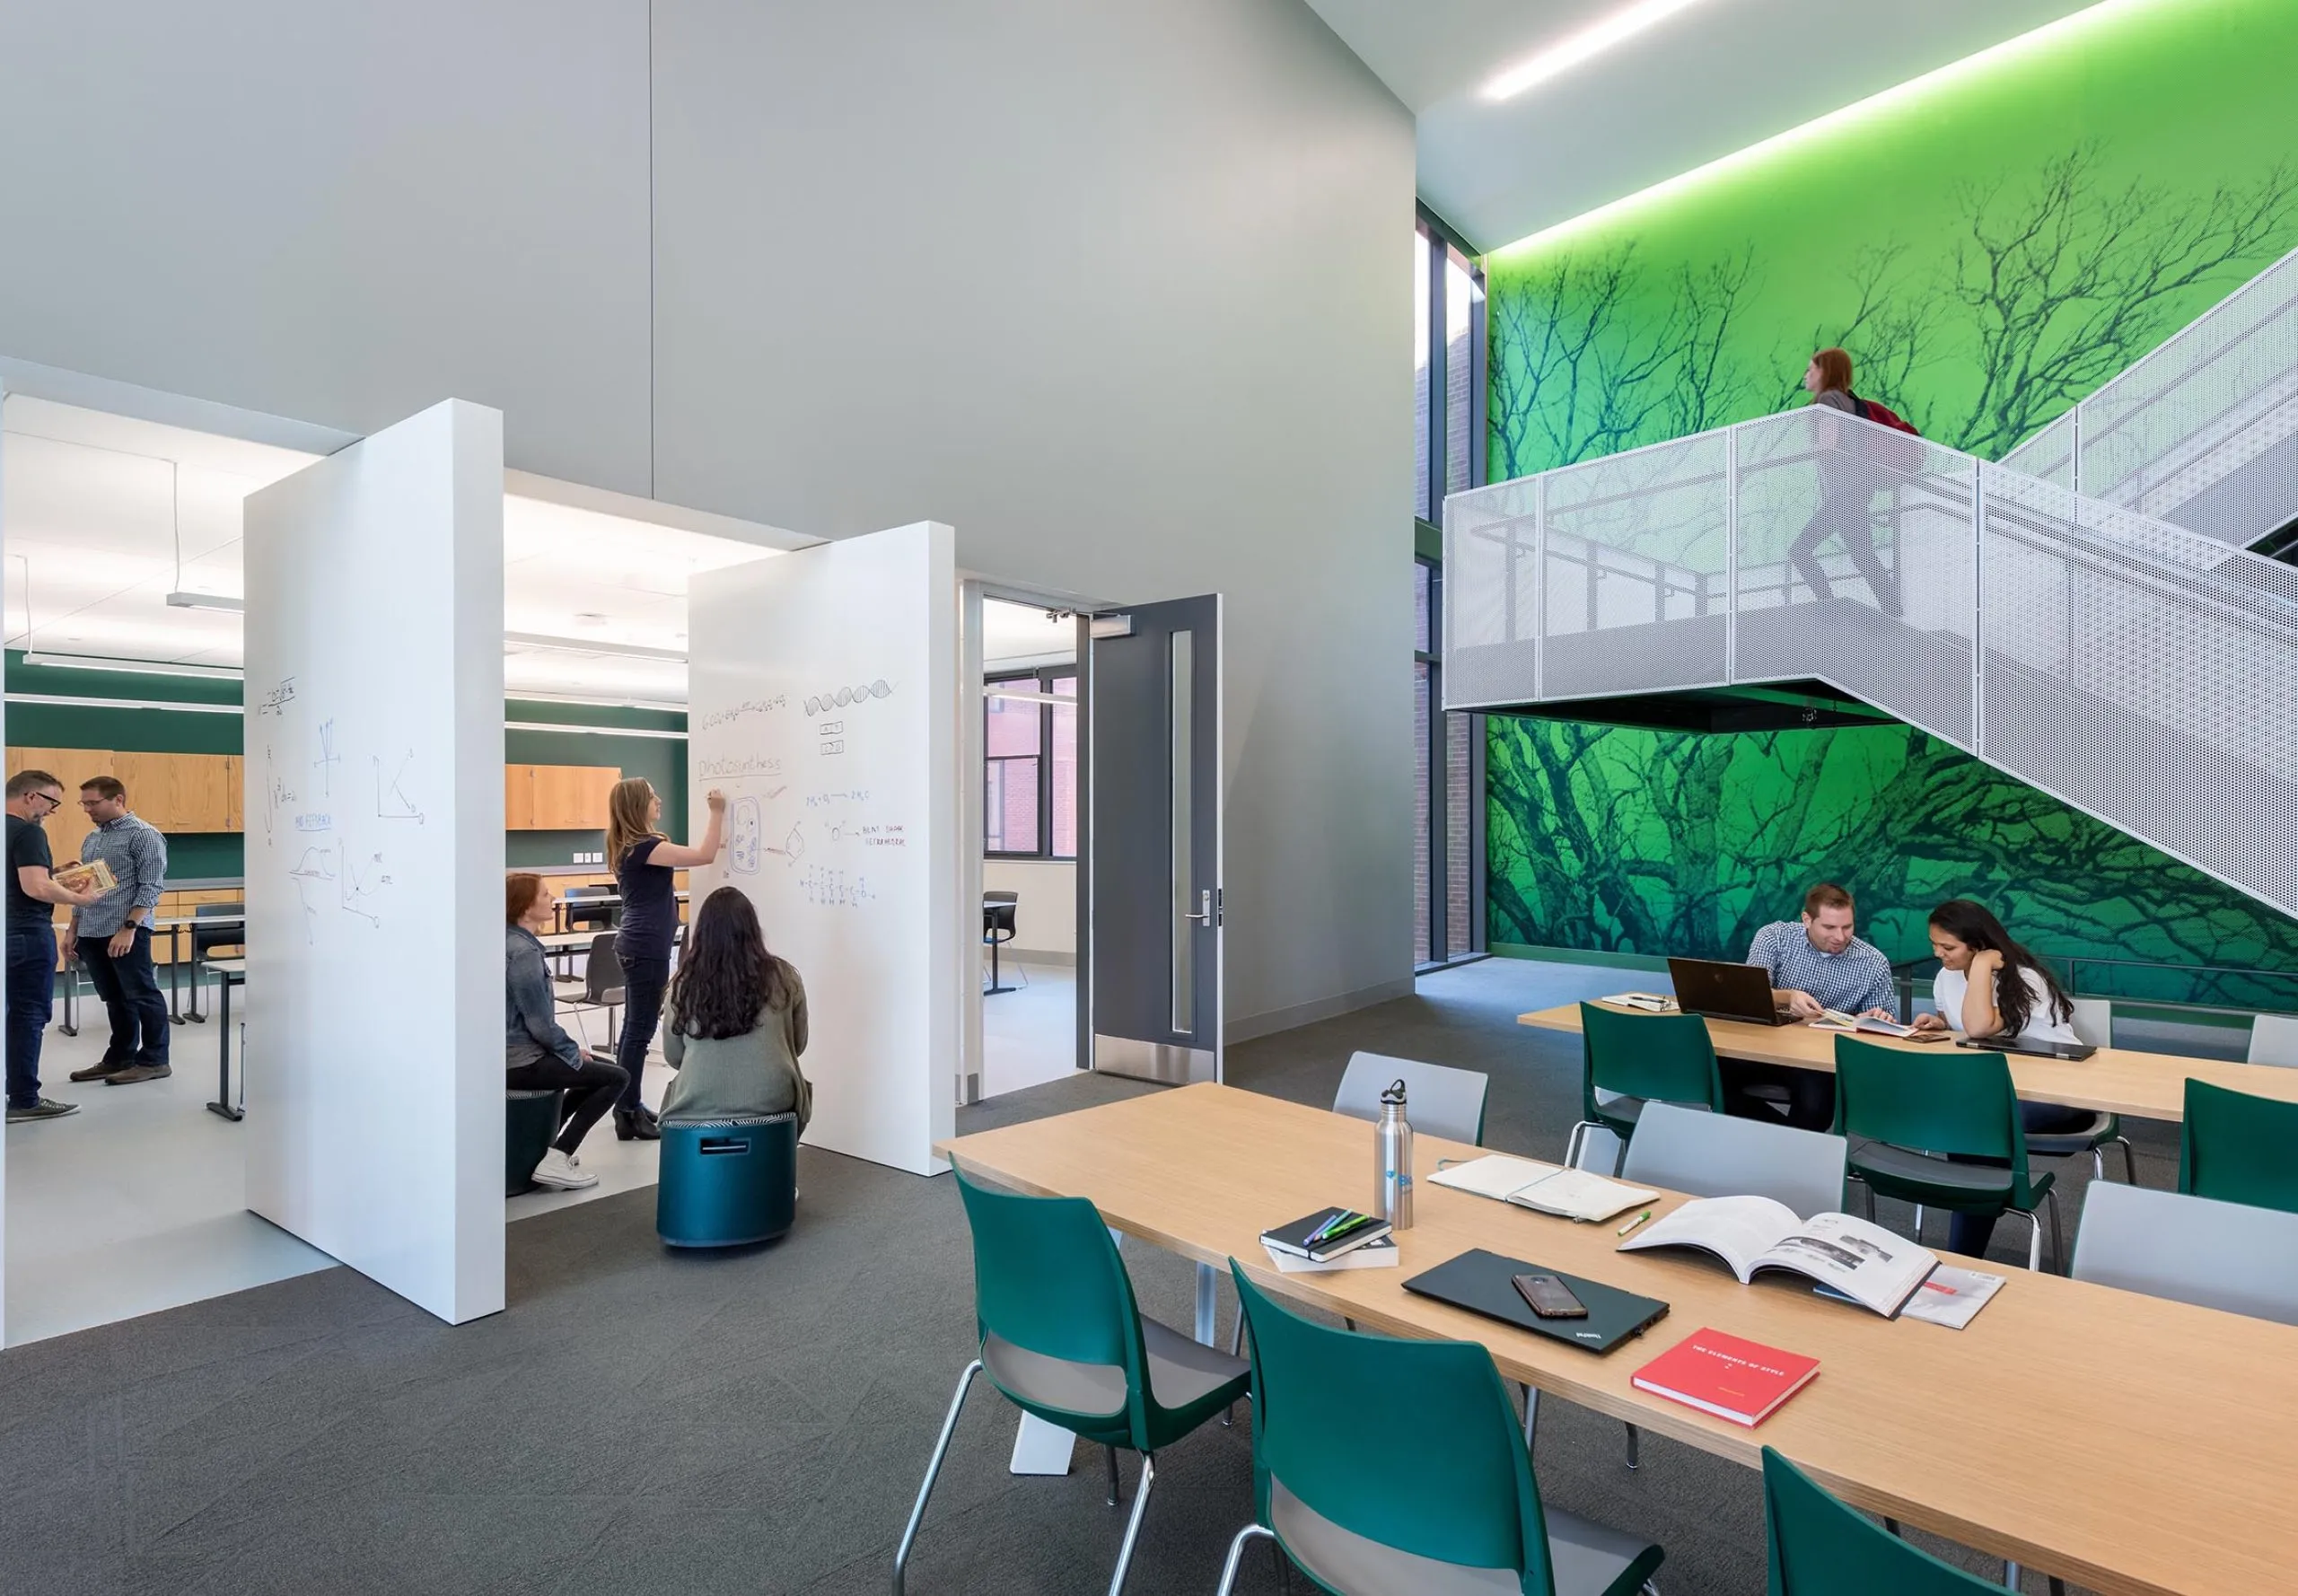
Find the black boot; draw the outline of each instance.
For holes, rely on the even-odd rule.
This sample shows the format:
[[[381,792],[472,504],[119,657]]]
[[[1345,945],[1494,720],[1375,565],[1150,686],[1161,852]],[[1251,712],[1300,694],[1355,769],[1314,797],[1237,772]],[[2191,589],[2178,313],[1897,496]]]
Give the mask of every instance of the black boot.
[[[618,1109],[613,1112],[618,1140],[660,1141],[661,1134],[652,1118],[640,1112]]]

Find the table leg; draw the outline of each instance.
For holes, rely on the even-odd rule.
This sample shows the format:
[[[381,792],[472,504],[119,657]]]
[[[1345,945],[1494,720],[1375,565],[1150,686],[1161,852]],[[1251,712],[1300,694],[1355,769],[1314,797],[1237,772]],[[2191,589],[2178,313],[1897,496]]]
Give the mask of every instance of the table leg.
[[[73,1038],[79,1034],[77,980],[78,963],[76,952],[65,960],[62,974],[65,990],[64,1008],[65,1015],[60,1030],[63,1035]]]
[[[1215,1285],[1218,1276],[1213,1266],[1199,1262],[1196,1267],[1195,1296],[1195,1339],[1202,1345],[1215,1345]]]
[[[219,1041],[219,1089],[217,1100],[206,1105],[208,1110],[234,1122],[243,1119],[243,1110],[232,1103],[230,1089],[231,981],[227,975],[219,978],[218,1038]]]
[[[168,929],[170,980],[170,1023],[176,1025],[186,1023],[180,1003],[180,925],[171,925]]]

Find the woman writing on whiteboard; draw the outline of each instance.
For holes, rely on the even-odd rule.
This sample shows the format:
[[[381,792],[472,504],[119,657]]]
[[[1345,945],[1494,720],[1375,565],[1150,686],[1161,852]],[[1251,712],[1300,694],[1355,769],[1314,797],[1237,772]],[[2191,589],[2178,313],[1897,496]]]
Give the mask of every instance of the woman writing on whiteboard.
[[[722,850],[725,797],[715,789],[707,794],[708,821],[698,845],[672,844],[658,829],[662,802],[646,779],[630,776],[617,783],[609,794],[605,856],[614,869],[623,908],[615,946],[623,970],[626,1009],[616,1054],[628,1078],[614,1110],[617,1136],[621,1140],[659,1140],[655,1117],[640,1096],[645,1059],[656,1030],[668,982],[671,951],[678,924],[673,871],[711,864]]]
[[[662,1118],[668,1123],[707,1122],[795,1110],[802,1133],[811,1117],[811,1088],[798,1062],[809,1039],[805,993],[795,968],[770,952],[750,899],[736,889],[723,886],[711,893],[700,908],[670,997],[665,1032],[665,1056],[677,1073],[664,1094]]]

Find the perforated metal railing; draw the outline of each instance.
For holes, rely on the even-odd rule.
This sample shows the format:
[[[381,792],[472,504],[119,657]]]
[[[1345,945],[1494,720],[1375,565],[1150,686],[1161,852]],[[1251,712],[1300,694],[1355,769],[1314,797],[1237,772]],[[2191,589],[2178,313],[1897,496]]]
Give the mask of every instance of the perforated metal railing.
[[[1480,709],[1814,678],[1878,706],[2284,910],[2298,914],[2298,570],[2023,473],[1828,410],[1804,409],[1452,496],[1445,506],[1445,708]]]
[[[2004,457],[2003,465],[2045,481],[2179,525],[2233,547],[2246,547],[2298,518],[2298,251],[2292,252]]]

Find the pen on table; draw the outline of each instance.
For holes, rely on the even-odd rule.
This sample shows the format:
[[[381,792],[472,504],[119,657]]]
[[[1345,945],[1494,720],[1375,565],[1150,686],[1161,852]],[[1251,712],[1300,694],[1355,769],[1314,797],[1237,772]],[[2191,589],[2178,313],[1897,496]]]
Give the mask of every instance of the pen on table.
[[[1651,1218],[1653,1210],[1646,1209],[1627,1223],[1618,1230],[1616,1234],[1620,1237],[1624,1237]]]
[[[1305,1241],[1304,1244],[1311,1245],[1329,1235],[1341,1222],[1350,1217],[1350,1211],[1343,1210],[1335,1213],[1313,1229]]]
[[[1371,1223],[1370,1216],[1357,1214],[1351,1214],[1336,1222],[1328,1224],[1315,1240],[1320,1241],[1328,1241],[1338,1239]]]

